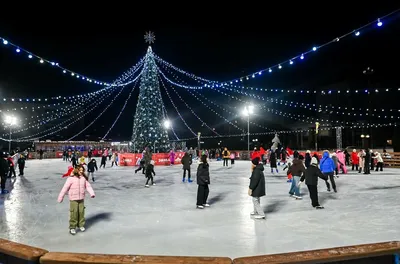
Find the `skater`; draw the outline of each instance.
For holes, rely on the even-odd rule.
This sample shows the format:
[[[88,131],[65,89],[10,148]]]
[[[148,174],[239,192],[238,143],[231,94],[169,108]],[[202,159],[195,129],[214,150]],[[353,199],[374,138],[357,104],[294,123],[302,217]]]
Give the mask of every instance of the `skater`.
[[[111,167],[115,166],[114,165],[114,163],[117,167],[118,166],[117,161],[117,153],[114,152],[112,155],[111,160]]]
[[[275,169],[277,174],[278,173],[279,173],[277,166],[277,157],[275,152],[272,149],[270,150],[269,161],[272,175],[274,173],[273,170]]]
[[[101,158],[101,162],[100,169],[101,167],[105,168],[106,164],[107,158],[106,152],[104,151]]]
[[[305,167],[308,168],[310,166],[311,162],[311,154],[310,150],[307,150],[305,156]]]
[[[77,168],[77,158],[75,153],[73,153],[71,157],[72,166],[75,168],[76,166]]]
[[[200,159],[199,165],[197,169],[197,182],[198,186],[197,195],[197,199],[196,208],[199,209],[204,209],[204,207],[208,207],[210,206],[207,202],[208,197],[209,193],[210,175],[209,174],[209,165],[207,161],[207,157],[206,155],[202,155]]]
[[[223,158],[223,166],[228,166],[228,161],[230,158],[230,153],[226,147],[225,146],[223,153],[222,152]]]
[[[0,168],[1,186],[1,194],[5,194],[9,193],[9,191],[5,189],[6,182],[8,173],[9,171],[9,165],[7,159],[7,155],[3,153],[1,153],[0,162]]]
[[[169,155],[170,162],[170,166],[174,165],[175,159],[175,153],[171,148]],[[186,156],[186,153],[185,154]]]
[[[153,174],[154,176],[156,175],[154,171],[154,164],[155,164],[154,160],[151,160],[149,164],[148,166],[147,164],[145,176],[147,179],[145,186],[147,188],[149,188],[149,184],[148,184],[151,179],[151,184],[154,185],[155,185],[153,178]]]
[[[88,163],[87,168],[88,174],[88,176],[89,180],[91,175],[91,177],[93,182],[95,182],[94,174],[95,170],[97,171],[98,169],[96,160],[94,158]]]
[[[289,191],[290,197],[297,199],[297,200],[301,200],[302,198],[300,195],[300,191],[298,185],[299,182],[301,178],[305,172],[305,166],[303,163],[304,157],[301,155],[299,155],[297,160],[296,157],[293,161],[293,163],[289,168],[287,172],[287,175],[292,174],[292,179],[291,186]]]
[[[323,156],[320,162],[320,169],[325,176],[329,177],[330,182],[331,180],[332,187],[335,193],[337,192],[336,186],[334,178],[335,166],[334,161],[329,156],[329,151],[325,150],[323,153]],[[328,180],[326,180],[327,191],[330,192],[331,190]]]
[[[19,176],[24,176],[25,160],[25,156],[21,154],[20,155],[18,161],[17,160],[19,171]]]
[[[333,152],[331,156],[332,159],[334,163],[335,167],[335,175],[337,176],[339,173],[339,161],[337,156],[335,152]]]
[[[379,168],[381,172],[382,170],[383,172],[383,166],[384,164],[383,159],[380,153],[379,152],[375,152],[375,157],[373,158],[377,160],[376,170],[374,171],[378,171]]]
[[[358,154],[359,160],[359,168],[358,172],[361,173],[363,170],[365,162],[365,153],[363,149],[362,148]]]
[[[337,170],[339,173],[341,169],[343,174],[347,174],[346,160],[344,152],[340,151],[342,150],[337,150],[336,153],[336,155],[338,159],[338,166]]]
[[[261,197],[266,195],[265,185],[264,168],[263,164],[258,164],[260,163],[260,159],[261,158],[257,157],[256,158],[252,160],[252,174],[250,178],[250,182],[248,191],[248,195],[253,197],[252,198],[254,210],[251,214],[256,219],[265,219],[265,214],[260,204],[260,199]]]
[[[233,152],[230,154],[231,166],[234,165],[235,161],[235,153]]]
[[[15,178],[16,177],[15,166],[13,157],[10,155],[8,155],[7,162],[8,160],[9,167],[9,171],[8,178],[14,177],[12,178]]]
[[[318,199],[318,187],[317,189],[318,181],[318,177],[326,181],[328,180],[327,176],[323,174],[319,168],[318,167],[318,162],[317,160],[314,156],[311,160],[311,163],[309,167],[308,167],[299,182],[303,182],[305,179],[305,182],[308,188],[312,205],[314,208],[319,209],[324,209],[324,207],[319,204]]]
[[[352,169],[354,172],[354,168],[357,172],[358,171],[359,163],[359,159],[360,159],[359,157],[356,149],[353,149],[351,156]]]
[[[185,182],[186,172],[188,172],[188,182],[190,183],[192,182],[191,177],[191,169],[192,159],[190,157],[189,153],[186,152],[184,155],[184,156],[181,161],[181,162],[183,166],[183,175],[182,182]]]
[[[60,204],[63,200],[68,191],[70,203],[70,219],[69,224],[70,234],[75,235],[77,226],[81,232],[85,232],[85,207],[84,203],[85,195],[85,191],[88,191],[91,197],[91,198],[95,198],[95,194],[90,184],[87,179],[87,177],[84,172],[84,167],[78,165],[74,171],[74,175],[68,178],[61,191],[58,197],[58,201]]]
[[[364,174],[370,174],[371,162],[371,153],[369,149],[367,148],[366,150],[365,148],[364,164]]]

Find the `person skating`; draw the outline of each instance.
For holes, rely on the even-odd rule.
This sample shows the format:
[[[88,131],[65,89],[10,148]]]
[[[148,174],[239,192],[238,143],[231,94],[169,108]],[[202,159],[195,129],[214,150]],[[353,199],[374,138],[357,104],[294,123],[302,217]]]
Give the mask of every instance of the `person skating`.
[[[230,158],[230,153],[226,147],[225,146],[223,153],[222,151],[223,159],[223,166],[228,166],[228,161]]]
[[[139,166],[135,171],[135,175],[138,171],[142,170],[142,173],[145,174],[146,165],[144,164],[146,163],[145,160],[145,151],[146,153],[145,149],[142,153],[142,157],[140,159]]]
[[[334,173],[336,168],[333,160],[329,156],[329,150],[328,152],[327,150],[323,152],[323,156],[320,162],[320,169],[325,176],[329,177],[329,179],[332,185],[334,192],[337,192],[337,190],[334,178]],[[328,192],[332,191],[331,190],[328,180],[325,180]]]
[[[19,157],[18,162],[17,160],[19,171],[19,176],[24,176],[25,160],[25,156],[22,154],[20,154]]]
[[[369,148],[365,149],[364,166],[364,174],[370,174],[371,164],[371,153],[369,149],[367,149]]]
[[[151,179],[151,184],[154,185],[155,185],[153,178],[153,174],[154,176],[156,175],[154,169],[154,164],[155,164],[154,160],[151,160],[149,164],[148,166],[147,164],[145,176],[147,179],[145,186],[147,188],[149,188],[149,184],[148,184]]]
[[[317,189],[318,181],[318,177],[326,181],[328,180],[328,177],[322,173],[320,169],[318,167],[318,162],[317,160],[314,156],[311,160],[310,166],[308,167],[303,175],[300,180],[301,183],[305,180],[305,184],[307,185],[309,192],[312,206],[317,209],[324,209],[324,207],[319,204],[318,197],[318,187]]]
[[[308,168],[310,166],[311,162],[311,154],[310,150],[307,150],[305,156],[305,163],[304,163],[306,168]]]
[[[357,172],[358,171],[359,163],[359,159],[360,159],[359,157],[356,149],[353,149],[351,156],[352,169],[354,172],[354,168]]]
[[[60,204],[63,200],[68,191],[70,203],[70,217],[69,226],[70,234],[75,235],[76,233],[76,228],[79,228],[81,232],[85,232],[85,207],[84,203],[85,195],[85,191],[88,191],[92,198],[94,198],[95,194],[84,172],[84,166],[77,165],[74,171],[74,175],[68,178],[61,191],[58,197],[58,201]]]
[[[206,155],[202,155],[200,159],[199,165],[197,169],[197,182],[198,186],[197,195],[197,199],[196,208],[199,209],[204,209],[204,207],[208,207],[210,206],[207,202],[208,197],[209,193],[210,175],[209,174],[209,165],[207,161],[207,157]]]
[[[264,168],[263,164],[258,164],[260,163],[260,159],[261,158],[257,157],[252,160],[252,173],[250,178],[250,182],[248,191],[248,195],[253,197],[252,198],[252,199],[254,210],[251,214],[256,219],[265,219],[265,214],[260,204],[260,198],[266,195],[265,181],[264,172],[263,174]]]
[[[383,166],[384,162],[382,157],[380,153],[379,152],[375,152],[375,157],[373,158],[377,160],[376,170],[374,171],[378,171],[380,168],[380,171],[383,171]]]
[[[9,171],[8,178],[14,177],[12,178],[15,178],[16,177],[15,166],[13,157],[10,155],[8,155],[7,162],[8,160],[9,167]]]
[[[93,182],[95,182],[94,174],[95,170],[97,171],[98,169],[96,160],[94,158],[88,163],[87,168],[88,173],[88,177],[89,179],[91,175],[91,177]]]
[[[298,185],[299,182],[305,171],[305,166],[303,163],[304,157],[301,155],[299,155],[298,158],[293,160],[293,164],[288,168],[287,175],[292,174],[292,181],[291,186],[289,192],[290,196],[297,199],[302,199]]]
[[[191,168],[192,160],[189,154],[189,153],[186,152],[181,160],[181,162],[183,166],[183,173],[182,182],[185,182],[186,172],[188,172],[188,181],[189,183],[192,182],[191,177]]]
[[[271,149],[270,151],[269,160],[271,169],[271,173],[275,173],[273,171],[274,168],[276,171],[276,173],[279,173],[277,166],[277,157],[275,152]]]
[[[7,177],[9,170],[9,165],[7,160],[7,156],[5,153],[1,153],[0,162],[0,168],[1,186],[1,194],[5,194],[9,193],[9,191],[5,189],[6,181],[7,181]]]
[[[331,157],[334,162],[335,168],[335,175],[337,176],[339,173],[339,160],[336,153],[334,151],[332,154],[332,157]]]

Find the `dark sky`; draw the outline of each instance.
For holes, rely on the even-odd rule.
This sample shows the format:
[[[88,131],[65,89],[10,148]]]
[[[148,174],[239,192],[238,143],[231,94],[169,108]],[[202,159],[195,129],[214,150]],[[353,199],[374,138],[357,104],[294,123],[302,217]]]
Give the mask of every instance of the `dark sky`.
[[[147,46],[143,39],[144,31],[151,30],[155,32],[156,42],[153,46],[154,52],[165,60],[184,70],[209,79],[223,81],[266,68],[348,32],[396,9],[396,5],[370,5],[366,7],[350,7],[338,3],[331,6],[285,7],[253,6],[247,10],[238,6],[232,11],[220,11],[210,9],[193,14],[175,9],[176,14],[158,16],[155,10],[149,16],[144,12],[113,13],[118,19],[99,11],[97,16],[90,12],[47,15],[41,16],[32,12],[29,17],[2,18],[0,26],[0,36],[43,57],[56,61],[67,68],[90,77],[110,82],[138,61],[146,52]],[[400,19],[398,15],[384,22],[384,26],[378,29],[368,28],[357,38],[352,36],[318,51],[301,64],[274,74],[270,77],[263,77],[245,84],[251,86],[284,89],[320,89],[325,86],[346,81],[352,84],[351,89],[361,89],[365,87],[400,87],[397,63],[400,59]],[[33,62],[16,54],[13,50],[0,47],[0,97],[39,97],[80,94],[95,91],[102,87],[64,76],[59,70]],[[128,93],[124,91],[119,102],[107,111],[101,122],[97,122],[77,139],[102,137],[117,116]],[[121,140],[130,138],[137,95],[135,92],[119,121],[109,135],[110,139]],[[212,127],[219,127],[219,134],[236,134],[237,130],[228,130],[221,119],[205,112],[204,107],[183,90],[182,95],[192,107]],[[388,108],[397,108],[395,99],[400,93],[394,92],[389,95],[369,96],[375,98],[368,104],[376,106],[384,105]],[[345,100],[334,96],[329,104],[336,105],[350,101],[353,106],[367,107],[365,98],[353,95]],[[200,122],[185,110],[185,106],[180,104],[181,112],[195,131],[203,129]],[[183,138],[192,136],[175,115],[172,119],[177,133]],[[284,100],[315,103],[315,97],[285,96]],[[64,139],[76,134],[76,128],[71,128],[56,134],[54,139]],[[218,94],[206,91],[206,95],[217,102],[233,104]],[[376,73],[367,80],[361,71],[367,67],[373,67]],[[269,104],[282,111],[298,113],[296,109]],[[274,117],[259,122],[274,127]],[[166,96],[164,100],[169,113],[173,114],[173,109]],[[88,115],[84,121],[86,125],[100,113],[96,111],[96,115]],[[316,116],[314,111],[300,110],[306,116]],[[263,93],[263,95],[282,99],[282,95]],[[0,101],[0,109],[5,110],[10,106]],[[332,120],[346,120],[341,116],[332,115]],[[285,120],[286,125],[290,127],[291,119]]]

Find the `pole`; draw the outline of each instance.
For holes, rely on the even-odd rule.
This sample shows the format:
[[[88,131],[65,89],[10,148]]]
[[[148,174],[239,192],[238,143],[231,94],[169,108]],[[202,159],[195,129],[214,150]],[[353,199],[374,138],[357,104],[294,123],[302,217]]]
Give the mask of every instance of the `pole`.
[[[200,142],[201,138],[201,134],[202,133],[198,132],[198,138],[197,136],[198,143],[197,141],[198,145],[198,152],[197,155],[199,159],[201,156],[201,148],[200,150],[201,147]]]
[[[250,137],[249,124],[249,120],[250,116],[248,114],[248,121],[247,119],[248,123],[247,121],[248,135],[248,150],[249,160],[250,158]]]
[[[315,148],[317,152],[318,150],[318,135],[316,132],[315,137]]]
[[[11,133],[12,133],[11,129],[11,125],[10,125],[9,140],[9,150],[8,151],[10,155],[11,152]]]

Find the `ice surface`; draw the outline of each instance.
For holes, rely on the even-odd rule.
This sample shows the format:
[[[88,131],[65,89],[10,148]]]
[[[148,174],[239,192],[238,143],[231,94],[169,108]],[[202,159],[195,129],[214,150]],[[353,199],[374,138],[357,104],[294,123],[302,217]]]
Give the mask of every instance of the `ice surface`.
[[[252,203],[247,194],[250,163],[245,161],[237,161],[233,168],[223,168],[221,162],[211,161],[210,208],[195,210],[197,183],[181,183],[182,165],[170,167],[156,167],[156,186],[144,188],[145,179],[142,173],[134,174],[133,167],[124,167],[100,169],[97,173],[97,181],[92,184],[96,194],[96,199],[86,198],[87,232],[71,236],[68,232],[69,205],[67,196],[62,204],[57,204],[57,196],[65,180],[60,176],[67,171],[68,164],[60,160],[28,160],[24,177],[17,177],[10,195],[0,195],[0,234],[2,238],[47,249],[51,251],[129,254],[220,256],[235,257],[305,250],[395,240],[400,240],[400,212],[399,208],[400,170],[386,168],[384,172],[374,172],[367,176],[353,172],[337,179],[338,193],[327,193],[324,182],[319,181],[320,201],[326,210],[316,210],[311,207],[306,186],[302,186],[303,200],[294,200],[288,197],[289,184],[284,173],[271,175],[266,167],[267,195],[261,201],[267,216],[267,220],[253,220],[249,214],[252,210]],[[191,171],[197,169],[194,163]]]

